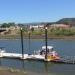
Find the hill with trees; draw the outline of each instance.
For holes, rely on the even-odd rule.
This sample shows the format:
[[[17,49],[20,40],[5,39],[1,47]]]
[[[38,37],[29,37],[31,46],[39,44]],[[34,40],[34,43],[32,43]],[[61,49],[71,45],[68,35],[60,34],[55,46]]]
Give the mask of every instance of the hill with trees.
[[[73,26],[75,26],[75,18],[62,18],[64,19],[61,19],[55,23],[59,24],[65,24]]]

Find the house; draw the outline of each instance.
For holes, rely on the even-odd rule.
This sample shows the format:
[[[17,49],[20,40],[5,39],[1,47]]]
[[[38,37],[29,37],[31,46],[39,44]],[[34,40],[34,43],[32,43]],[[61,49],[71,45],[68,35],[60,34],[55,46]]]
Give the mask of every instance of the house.
[[[43,29],[44,27],[44,25],[30,25],[29,29],[35,28],[34,29],[34,30]]]
[[[37,24],[36,26],[34,25],[30,25],[30,29],[35,28],[33,29],[38,29],[39,28]]]

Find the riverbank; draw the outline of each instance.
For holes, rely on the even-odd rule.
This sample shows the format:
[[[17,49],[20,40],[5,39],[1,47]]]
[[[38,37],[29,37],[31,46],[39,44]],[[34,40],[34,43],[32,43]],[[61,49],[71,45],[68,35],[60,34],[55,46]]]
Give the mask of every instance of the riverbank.
[[[75,39],[75,36],[58,36],[52,35],[54,36],[50,35],[52,36],[48,35],[48,39],[63,39],[70,40]],[[0,35],[0,39],[21,39],[20,35]],[[24,35],[23,38],[26,39],[44,39],[45,37],[45,35],[33,35],[27,36],[29,35]]]
[[[28,75],[26,72],[18,70],[18,69],[9,68],[0,66],[0,75]]]
[[[0,66],[0,75],[47,75],[45,74],[38,73],[32,72],[30,72],[18,69],[11,68]]]

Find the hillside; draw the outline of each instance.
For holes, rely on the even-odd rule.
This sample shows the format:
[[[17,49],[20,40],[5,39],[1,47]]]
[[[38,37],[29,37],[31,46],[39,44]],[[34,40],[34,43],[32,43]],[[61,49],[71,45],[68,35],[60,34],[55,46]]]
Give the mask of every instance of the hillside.
[[[75,26],[75,18],[62,18],[64,19],[60,19],[60,20],[55,23],[57,23],[62,24],[60,23],[68,24],[72,26]]]

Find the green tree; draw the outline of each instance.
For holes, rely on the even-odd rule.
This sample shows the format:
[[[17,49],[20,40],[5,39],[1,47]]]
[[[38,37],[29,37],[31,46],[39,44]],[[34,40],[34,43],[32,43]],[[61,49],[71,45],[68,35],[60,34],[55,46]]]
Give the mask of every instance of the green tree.
[[[11,26],[15,26],[15,23],[13,21],[12,23],[8,23],[9,28]]]
[[[32,33],[34,30],[33,26],[31,29]]]
[[[3,28],[10,27],[11,26],[15,26],[15,23],[4,23],[0,26]]]
[[[6,23],[4,23],[0,26],[3,28],[9,27],[10,26]]]

